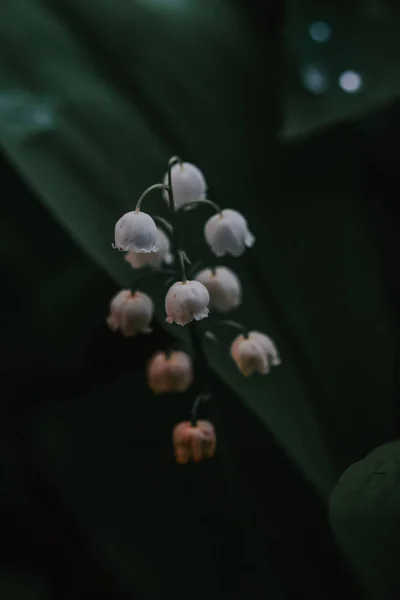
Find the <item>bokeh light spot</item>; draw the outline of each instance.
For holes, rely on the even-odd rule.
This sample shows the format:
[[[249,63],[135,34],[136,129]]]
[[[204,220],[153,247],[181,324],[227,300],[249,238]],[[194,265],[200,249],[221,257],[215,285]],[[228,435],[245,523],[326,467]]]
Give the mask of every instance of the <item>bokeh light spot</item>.
[[[320,43],[324,43],[330,40],[332,36],[332,29],[329,23],[322,21],[316,21],[311,23],[309,27],[309,34],[313,41]]]
[[[349,70],[342,73],[339,77],[339,84],[342,90],[348,93],[355,93],[359,91],[362,85],[362,78],[360,74],[354,71]]]
[[[323,70],[317,67],[311,65],[307,65],[303,70],[301,76],[303,84],[306,89],[312,93],[316,94],[320,94],[324,92],[328,89],[329,85],[328,77]]]

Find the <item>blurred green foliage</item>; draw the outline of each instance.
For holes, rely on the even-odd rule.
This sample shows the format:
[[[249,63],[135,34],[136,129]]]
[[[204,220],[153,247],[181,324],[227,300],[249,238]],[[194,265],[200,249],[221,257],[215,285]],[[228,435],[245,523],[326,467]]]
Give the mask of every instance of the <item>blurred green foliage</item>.
[[[340,478],[332,493],[330,505],[330,512],[332,524],[339,542],[349,558],[353,566],[361,575],[371,598],[396,598],[400,592],[399,575],[399,536],[400,530],[399,507],[399,485],[400,461],[399,440],[376,448],[364,458],[351,465]]]

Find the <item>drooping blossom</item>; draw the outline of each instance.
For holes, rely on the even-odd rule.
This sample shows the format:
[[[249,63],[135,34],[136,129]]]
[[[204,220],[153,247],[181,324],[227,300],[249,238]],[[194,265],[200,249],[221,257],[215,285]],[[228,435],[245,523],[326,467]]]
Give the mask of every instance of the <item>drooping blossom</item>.
[[[208,290],[210,297],[209,308],[221,313],[225,313],[237,308],[241,303],[241,299],[242,291],[240,281],[236,274],[231,270],[223,266],[219,266],[214,269],[207,268],[200,271],[194,278],[203,284]]]
[[[132,293],[128,290],[122,290],[111,300],[109,316],[106,321],[110,329],[113,331],[119,330],[124,336],[129,337],[134,336],[140,332],[149,334],[152,330],[149,326],[153,317],[154,310],[153,303],[150,297],[142,292],[138,291]]]
[[[208,306],[210,298],[207,288],[201,283],[195,280],[189,281],[177,282],[172,285],[166,294],[165,303],[165,308],[167,316],[166,321],[169,323],[174,323],[184,326],[193,320],[197,321],[207,317],[209,312]]]
[[[124,214],[117,222],[115,226],[115,246],[118,250],[127,251],[133,251],[137,253],[144,253],[157,252],[158,248],[157,241],[157,227],[151,216],[139,210],[135,210]]]
[[[174,164],[171,169],[171,176],[175,207],[178,209],[187,204],[205,198],[207,186],[203,173],[194,165],[184,161],[182,164],[178,163]],[[169,202],[169,196],[167,190],[162,193],[167,202]],[[166,173],[164,177],[164,184],[168,184],[168,174]]]
[[[214,456],[216,448],[216,436],[214,427],[211,423],[205,420],[198,420],[195,426],[191,425],[190,421],[181,422],[174,427],[173,432],[173,445],[176,462],[180,464],[186,464],[190,461],[199,462],[203,460]]]
[[[134,268],[140,268],[144,266],[150,266],[154,268],[158,268],[161,267],[162,263],[171,264],[173,261],[173,256],[171,252],[171,245],[168,237],[161,228],[157,228],[157,237],[156,244],[158,247],[158,251],[149,253],[138,253],[132,250],[125,255],[125,260]]]
[[[193,379],[193,371],[192,360],[190,356],[184,352],[180,351],[175,351],[168,353],[161,351],[152,356],[147,366],[147,379],[150,389],[156,394],[172,392],[184,392],[191,386]]]
[[[221,257],[227,254],[237,257],[242,255],[247,247],[251,247],[256,240],[249,230],[246,219],[237,211],[229,209],[225,209],[211,217],[206,223],[204,227],[204,233],[206,241],[215,255]]]
[[[263,375],[269,373],[271,366],[278,366],[281,362],[277,349],[273,341],[265,334],[255,331],[250,331],[247,337],[240,335],[234,340],[231,346],[231,355],[237,366],[244,376],[249,376],[256,372]]]

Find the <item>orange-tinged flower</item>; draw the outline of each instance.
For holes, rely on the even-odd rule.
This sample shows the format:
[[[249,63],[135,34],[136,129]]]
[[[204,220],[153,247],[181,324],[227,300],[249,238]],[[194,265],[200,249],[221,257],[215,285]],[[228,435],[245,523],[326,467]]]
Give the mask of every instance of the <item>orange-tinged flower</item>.
[[[269,373],[271,365],[278,366],[281,362],[277,349],[273,341],[266,335],[252,330],[247,336],[239,335],[233,342],[231,346],[231,355],[239,369],[244,376],[249,376],[256,372],[263,375]]]
[[[208,421],[199,419],[194,427],[189,420],[176,425],[173,430],[173,445],[176,462],[180,464],[186,464],[190,461],[199,462],[204,459],[213,457],[216,449],[216,436],[214,426]]]
[[[172,392],[184,392],[191,386],[193,379],[193,370],[191,357],[183,351],[174,351],[169,354],[161,351],[153,355],[148,364],[147,369],[147,378],[150,389],[156,394]]]
[[[110,304],[110,312],[106,321],[110,329],[113,331],[119,330],[124,336],[129,337],[136,335],[140,332],[147,333],[152,332],[149,326],[153,317],[154,309],[152,299],[142,292],[138,291],[133,293],[128,290],[121,290],[112,300]]]

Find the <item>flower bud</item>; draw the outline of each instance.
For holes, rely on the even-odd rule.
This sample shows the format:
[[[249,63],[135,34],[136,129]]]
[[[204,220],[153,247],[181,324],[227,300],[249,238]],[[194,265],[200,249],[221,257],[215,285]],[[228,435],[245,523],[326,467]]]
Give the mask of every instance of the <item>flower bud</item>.
[[[157,230],[157,237],[156,244],[158,247],[158,251],[149,253],[138,253],[132,250],[125,255],[125,260],[134,268],[140,268],[144,266],[150,266],[154,268],[159,268],[163,263],[169,264],[173,262],[173,257],[171,251],[170,241],[167,235],[159,227]]]
[[[169,323],[176,323],[183,326],[192,321],[193,319],[197,321],[207,317],[209,312],[208,307],[210,298],[206,287],[201,283],[197,281],[187,281],[185,282],[178,282],[172,285],[168,291],[165,300],[165,308],[167,315],[166,321]]]
[[[256,372],[263,375],[269,373],[271,364],[273,367],[281,364],[277,349],[274,343],[267,335],[255,331],[251,331],[246,338],[240,334],[233,342],[231,346],[231,355],[237,366],[244,376],[249,376]]]
[[[149,325],[152,319],[154,310],[152,301],[150,297],[143,293],[138,291],[132,293],[128,290],[122,290],[113,298],[110,304],[110,313],[106,321],[109,327],[113,331],[119,330],[124,336],[129,337],[136,335],[140,332],[147,333],[151,332]]]
[[[207,186],[203,173],[197,167],[190,163],[184,162],[182,164],[178,163],[174,164],[171,169],[171,175],[172,187],[174,198],[174,202],[177,209],[181,208],[184,205],[205,198]],[[165,174],[163,183],[168,185],[168,174]],[[163,194],[168,203],[169,197],[167,190]]]
[[[157,228],[155,223],[151,216],[138,210],[125,213],[117,222],[115,226],[115,247],[119,250],[128,251],[132,250],[137,253],[144,253],[157,252],[158,248],[157,243]]]
[[[171,392],[184,392],[191,386],[193,379],[193,370],[191,357],[187,354],[181,351],[174,351],[169,355],[161,351],[155,354],[150,360],[147,367],[147,378],[150,389],[156,394]]]
[[[216,449],[216,436],[214,427],[210,422],[203,420],[198,420],[195,426],[191,425],[190,421],[181,422],[174,427],[173,434],[173,445],[176,462],[180,464],[186,464],[191,460],[198,463],[204,459],[213,457]]]
[[[219,257],[229,254],[235,257],[242,255],[246,247],[250,247],[254,244],[255,238],[250,232],[245,218],[238,212],[230,209],[225,209],[220,213],[213,215],[206,223],[204,229],[204,233],[206,241],[215,255]]]
[[[209,308],[222,313],[230,311],[238,307],[241,302],[241,287],[240,280],[233,271],[223,266],[217,267],[213,270],[208,268],[201,271],[196,275],[195,279],[203,284],[208,290],[210,297]]]

